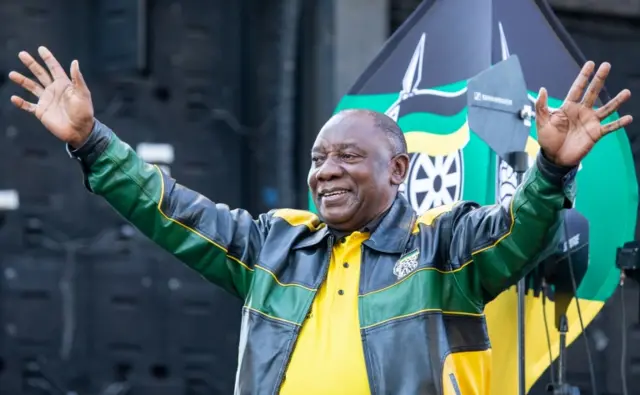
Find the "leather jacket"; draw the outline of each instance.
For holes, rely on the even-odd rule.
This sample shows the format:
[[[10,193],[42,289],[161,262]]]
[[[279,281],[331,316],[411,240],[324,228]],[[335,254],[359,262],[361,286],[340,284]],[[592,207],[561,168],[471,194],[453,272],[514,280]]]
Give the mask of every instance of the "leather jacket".
[[[405,199],[400,195],[362,248],[359,306],[361,334],[370,386],[372,394],[447,394],[464,395],[489,393],[490,345],[483,311],[485,304],[513,285],[553,250],[563,208],[570,207],[576,170],[557,167],[540,154],[508,206],[480,206],[471,202],[459,202],[451,206],[438,208],[418,217]],[[333,244],[339,241],[321,220],[311,212],[289,209],[273,210],[254,219],[248,212],[212,202],[203,196],[182,186],[155,166],[146,163],[108,128],[96,120],[90,139],[79,149],[69,153],[81,163],[89,190],[103,197],[121,214],[151,239],[207,279],[244,300],[235,394],[278,394],[297,337],[317,291],[326,276]]]

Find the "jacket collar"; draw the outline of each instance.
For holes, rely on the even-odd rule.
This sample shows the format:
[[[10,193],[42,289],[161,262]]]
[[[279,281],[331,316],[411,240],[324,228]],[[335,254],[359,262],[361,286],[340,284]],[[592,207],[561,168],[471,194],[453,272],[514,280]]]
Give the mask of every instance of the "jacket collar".
[[[370,222],[359,230],[360,232],[372,234],[377,228],[392,208],[390,206],[386,211]],[[334,235],[335,239],[340,239],[349,235],[354,232],[340,231],[329,228],[330,232]]]
[[[400,194],[398,194],[388,213],[382,220],[368,240],[363,243],[367,246],[379,252],[388,253],[403,253],[407,242],[411,234],[416,219],[416,215],[409,202]]]
[[[416,219],[416,215],[409,202],[399,193],[391,207],[378,224],[376,224],[375,229],[368,240],[363,243],[367,246],[379,252],[388,253],[403,253],[407,242],[413,228]],[[316,245],[333,233],[326,225],[308,237],[301,240],[294,246],[294,249],[304,248]]]
[[[309,236],[305,238],[301,239],[301,240],[294,244],[293,249],[301,249],[317,245],[326,239],[331,233],[331,232],[325,224],[322,228],[314,232]]]

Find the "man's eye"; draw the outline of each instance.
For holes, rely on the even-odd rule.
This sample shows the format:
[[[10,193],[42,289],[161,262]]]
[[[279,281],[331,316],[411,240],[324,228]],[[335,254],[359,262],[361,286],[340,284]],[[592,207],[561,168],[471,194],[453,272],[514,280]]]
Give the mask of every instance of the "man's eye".
[[[321,157],[317,156],[313,156],[311,159],[312,163],[317,163],[321,161],[322,159]]]
[[[356,159],[357,156],[356,155],[344,153],[340,155],[341,159],[346,160],[352,160]]]

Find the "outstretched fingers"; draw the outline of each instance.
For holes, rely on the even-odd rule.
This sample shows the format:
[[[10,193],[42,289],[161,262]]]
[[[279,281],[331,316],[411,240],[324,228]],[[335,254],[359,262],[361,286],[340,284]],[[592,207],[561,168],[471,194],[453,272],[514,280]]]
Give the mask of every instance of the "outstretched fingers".
[[[625,127],[632,123],[633,119],[631,115],[625,115],[617,120],[601,126],[600,132],[602,136],[617,130]]]
[[[20,73],[13,71],[9,73],[9,79],[18,85],[19,85],[33,94],[37,97],[40,97],[44,89],[42,86],[31,79],[26,77]]]
[[[583,96],[588,82],[590,78],[593,73],[595,66],[594,62],[588,60],[582,68],[579,75],[573,83],[566,97],[565,101],[579,103]]]
[[[550,112],[548,106],[548,95],[545,87],[540,88],[538,96],[535,103],[536,118],[539,125],[543,125],[547,123],[549,118]]]
[[[600,121],[604,120],[606,118],[610,115],[617,111],[619,107],[631,97],[631,92],[627,89],[625,89],[620,92],[612,99],[604,105],[595,111],[596,115]]]
[[[60,64],[51,52],[45,47],[41,45],[38,49],[39,54],[47,66],[54,80],[59,79],[68,79],[67,75],[64,70]]]
[[[17,55],[22,62],[33,74],[44,87],[46,87],[52,83],[53,81],[49,73],[26,51],[22,51]]]
[[[11,95],[11,102],[18,108],[28,112],[33,113],[35,114],[37,107],[37,105],[33,103],[29,102],[18,96],[13,95],[12,97]]]
[[[89,92],[89,90],[82,74],[80,70],[79,63],[77,60],[73,60],[70,69],[70,74],[73,85],[87,95]]]
[[[604,86],[605,81],[609,74],[611,67],[609,63],[605,62],[600,65],[594,77],[588,87],[583,99],[582,104],[587,107],[592,108],[596,101],[600,92]]]

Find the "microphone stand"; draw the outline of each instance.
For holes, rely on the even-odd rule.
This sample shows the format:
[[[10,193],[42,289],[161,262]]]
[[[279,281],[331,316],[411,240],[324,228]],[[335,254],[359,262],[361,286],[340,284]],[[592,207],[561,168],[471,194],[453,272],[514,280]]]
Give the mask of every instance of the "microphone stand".
[[[617,248],[616,257],[616,267],[621,270],[621,275],[622,275],[633,280],[638,284],[640,284],[640,241],[637,240],[624,243],[623,247]],[[640,316],[640,309],[639,311],[639,318]]]
[[[640,241],[636,240],[627,242],[621,247],[617,248],[615,265],[621,271],[620,276],[620,286],[623,286],[626,278],[629,278],[638,284],[640,284]],[[621,376],[623,393],[628,394],[626,378],[627,359],[623,348],[623,350],[623,366],[619,367],[622,369]],[[622,320],[623,330],[623,347],[626,342],[626,336],[627,326],[624,310],[624,294],[621,294],[623,305],[621,306],[623,310]],[[619,292],[623,291],[621,288]],[[640,309],[639,311],[639,318],[640,316]]]
[[[559,333],[559,346],[558,369],[558,373],[556,377],[556,381],[547,386],[547,391],[555,395],[581,395],[578,388],[567,383],[566,378],[567,372],[566,349],[566,336],[568,332],[568,320],[566,314],[569,304],[572,298],[571,294],[560,294],[556,293],[555,298],[555,302],[556,328]]]
[[[552,382],[547,387],[547,392],[557,395],[580,395],[579,389],[567,383],[567,335],[569,328],[567,313],[569,306],[574,298],[578,304],[577,290],[588,269],[588,253],[589,239],[588,220],[573,209],[564,211],[562,225],[563,241],[558,252],[541,264],[546,285],[554,287],[555,325],[559,335],[559,350],[557,366],[557,375],[552,375]],[[570,233],[569,229],[569,223],[574,228]]]
[[[525,340],[525,307],[526,281],[524,277],[523,279],[519,280],[516,286],[517,298],[517,333],[518,345],[517,349],[518,359],[518,381],[519,395],[526,395],[526,391]],[[513,152],[508,154],[503,159],[513,170],[516,175],[516,187],[520,186],[522,182],[525,173],[528,169],[528,154],[525,152]]]

